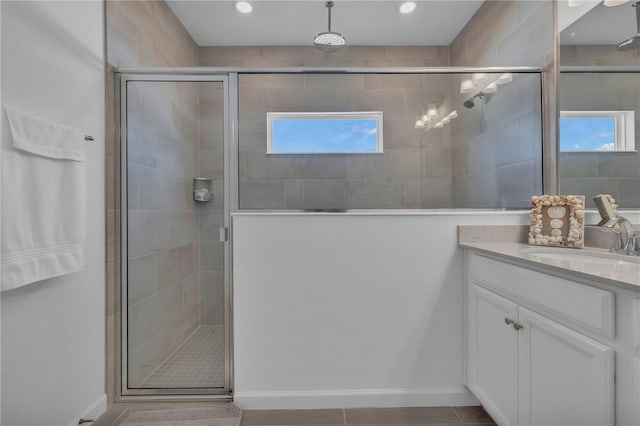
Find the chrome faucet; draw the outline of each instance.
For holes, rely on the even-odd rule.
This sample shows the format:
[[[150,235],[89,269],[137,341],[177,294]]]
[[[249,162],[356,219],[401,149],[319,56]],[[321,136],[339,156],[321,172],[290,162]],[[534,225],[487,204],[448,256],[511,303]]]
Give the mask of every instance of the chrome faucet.
[[[634,231],[633,226],[629,220],[622,216],[618,215],[603,223],[598,225],[599,226],[607,230],[611,230],[614,234],[614,239],[611,247],[609,250],[610,253],[636,255],[640,255],[640,249],[639,245],[640,241],[640,234],[638,231]],[[618,227],[624,230],[624,237],[622,232],[615,228]]]

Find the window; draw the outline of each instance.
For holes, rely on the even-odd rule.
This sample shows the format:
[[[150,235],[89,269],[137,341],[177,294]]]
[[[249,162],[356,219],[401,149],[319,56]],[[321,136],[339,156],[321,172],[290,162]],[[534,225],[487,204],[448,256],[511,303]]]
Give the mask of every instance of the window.
[[[634,111],[561,111],[560,124],[560,150],[566,152],[635,151]]]
[[[382,112],[315,112],[293,113],[271,112],[267,114],[267,154],[334,154],[383,153],[382,137],[383,129],[383,124]]]

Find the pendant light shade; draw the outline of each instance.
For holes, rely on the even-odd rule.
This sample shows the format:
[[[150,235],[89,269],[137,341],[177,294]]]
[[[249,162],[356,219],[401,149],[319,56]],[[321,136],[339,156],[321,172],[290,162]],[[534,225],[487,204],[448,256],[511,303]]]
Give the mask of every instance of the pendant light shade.
[[[343,47],[346,43],[345,39],[342,34],[335,32],[331,31],[331,9],[334,4],[332,1],[328,1],[325,5],[328,10],[328,31],[317,34],[314,38],[313,42],[316,47],[321,50],[326,52],[330,52],[338,50]]]

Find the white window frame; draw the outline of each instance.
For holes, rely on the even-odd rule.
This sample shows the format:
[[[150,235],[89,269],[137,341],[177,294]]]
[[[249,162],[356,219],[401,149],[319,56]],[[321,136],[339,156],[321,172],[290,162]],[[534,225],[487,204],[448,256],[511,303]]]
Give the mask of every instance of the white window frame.
[[[308,155],[314,155],[318,154],[323,155],[341,155],[346,154],[351,155],[358,154],[362,155],[377,154],[383,154],[383,115],[382,111],[368,111],[364,112],[267,112],[267,154],[274,155],[289,155],[293,154]],[[272,136],[273,130],[273,121],[281,119],[293,120],[310,119],[318,120],[341,119],[347,120],[360,119],[374,119],[376,122],[376,150],[371,152],[356,151],[350,152],[322,152],[318,151],[314,152],[273,152],[273,140]]]
[[[612,118],[615,120],[614,133],[614,151],[608,151],[580,150],[562,151],[574,153],[585,152],[636,152],[635,141],[635,111],[631,110],[620,110],[618,111],[560,111],[560,118]]]

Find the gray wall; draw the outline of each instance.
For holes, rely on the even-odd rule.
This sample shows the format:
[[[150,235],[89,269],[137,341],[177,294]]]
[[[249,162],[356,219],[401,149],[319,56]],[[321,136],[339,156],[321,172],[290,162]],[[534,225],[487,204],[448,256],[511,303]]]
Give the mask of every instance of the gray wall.
[[[449,48],[445,46],[425,46],[347,46],[337,52],[325,53],[312,46],[237,46],[215,47],[199,47],[200,65],[205,66],[245,66],[268,67],[329,66],[377,66],[381,67],[390,66],[441,66],[449,64]]]
[[[129,386],[144,386],[143,380],[199,325],[199,256],[200,240],[198,207],[192,199],[192,179],[199,174],[200,143],[198,126],[199,86],[198,82],[130,82],[127,101],[128,193],[128,361]]]
[[[224,253],[225,243],[219,241],[219,228],[224,227],[224,103],[222,83],[214,82],[201,82],[199,86],[199,123],[200,135],[199,176],[212,179],[214,201],[197,206],[199,218],[200,240],[200,310],[201,324],[212,325],[224,325]]]
[[[430,102],[438,105],[447,112],[446,97],[450,77],[445,75],[240,75],[239,83],[240,208],[332,209],[389,208],[450,208],[450,159],[449,138],[443,136],[443,132],[424,132],[413,127],[416,119]],[[383,111],[383,128],[384,154],[308,155],[266,155],[266,115],[268,111],[289,112],[334,111],[374,111]]]
[[[132,296],[132,330],[135,334],[133,349],[137,351],[130,366],[133,381],[138,382],[173,350],[183,336],[198,320],[197,304],[194,299],[199,290],[199,224],[197,212],[189,200],[192,178],[197,174],[199,145],[198,112],[199,104],[197,84],[183,85],[147,86],[134,91],[134,103],[132,107],[133,138],[130,174],[130,203],[134,210],[130,219],[133,225],[130,235],[134,250],[131,254],[136,291]],[[119,148],[115,142],[116,121],[114,117],[113,66],[193,66],[198,64],[198,48],[164,1],[106,1],[107,23],[107,167],[107,279],[107,389],[110,403],[119,391],[115,387],[116,362],[119,358],[119,342],[115,337],[121,314],[116,310],[120,284],[119,245]],[[159,238],[145,240],[144,234],[151,229],[158,232]],[[159,315],[162,309],[167,309],[166,316]],[[187,294],[184,307],[182,290]],[[164,230],[173,231],[169,236]]]
[[[587,206],[594,207],[592,198],[600,193],[609,193],[615,197],[621,208],[640,208],[640,153],[607,152],[599,153],[575,153],[565,152],[560,154],[560,192],[565,193],[577,193],[586,195]],[[560,77],[559,94],[560,110],[635,110],[635,119],[636,150],[640,149],[640,73],[592,73],[586,74],[562,73]],[[640,65],[640,58],[636,52],[619,52],[611,45],[561,46],[561,65]]]
[[[415,120],[430,103],[439,104],[442,115],[449,112],[449,75],[247,75],[239,78],[240,207],[251,209],[444,208],[451,207],[450,141],[446,132],[424,132],[414,128]],[[353,111],[382,110],[384,115],[384,155],[327,155],[323,156],[281,155],[266,155],[266,112]],[[290,46],[286,47],[208,47],[199,49],[201,65],[212,66],[443,66],[449,63],[447,47],[350,47],[328,54],[311,47]]]
[[[555,6],[553,1],[486,1],[480,8],[450,46],[451,58],[450,64],[458,66],[536,66],[544,68],[548,84],[543,87],[545,100],[541,110],[539,100],[533,99],[540,94],[539,85],[530,78],[515,78],[513,83],[501,87],[486,105],[486,131],[482,133],[472,131],[479,126],[472,120],[455,120],[452,126],[452,160],[454,199],[453,207],[485,207],[528,208],[531,195],[553,191],[555,160],[556,109],[554,90],[555,50],[554,37]],[[461,102],[459,79],[452,87],[452,97]],[[549,187],[542,187],[542,172],[544,168]],[[543,130],[540,117],[545,115],[548,126]],[[479,115],[476,109],[465,113]],[[545,145],[544,158],[542,140]]]
[[[474,108],[468,109],[460,105],[468,95],[457,95],[459,118],[454,121],[451,127],[452,155],[453,208],[529,208],[531,195],[540,194],[542,190],[542,127],[541,118],[540,79],[538,74],[514,74],[512,83],[499,86],[497,93],[485,96],[484,107],[478,100]],[[459,77],[453,90],[459,91]]]
[[[560,48],[560,62],[561,66],[636,66],[640,65],[640,57],[635,50],[627,51],[618,51],[615,45],[562,45]]]

